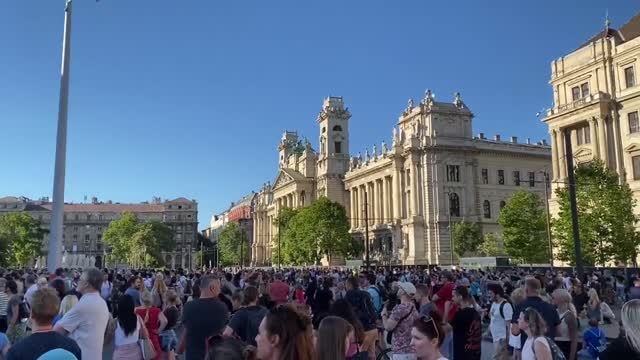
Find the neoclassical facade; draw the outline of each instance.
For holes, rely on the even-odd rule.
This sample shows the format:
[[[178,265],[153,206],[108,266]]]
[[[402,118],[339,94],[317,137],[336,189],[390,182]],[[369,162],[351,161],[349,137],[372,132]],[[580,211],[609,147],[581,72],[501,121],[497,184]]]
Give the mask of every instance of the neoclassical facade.
[[[285,132],[279,145],[279,170],[275,181],[264,185],[256,196],[254,222],[253,265],[270,265],[278,239],[278,229],[275,221],[281,208],[300,208],[322,195],[345,206],[349,215],[353,237],[365,240],[367,227],[372,261],[376,263],[407,264],[451,264],[450,225],[465,220],[479,223],[484,233],[501,233],[497,221],[500,209],[515,190],[524,189],[544,195],[544,171],[550,171],[551,163],[550,147],[543,141],[533,145],[529,140],[520,143],[515,136],[503,142],[499,135],[489,140],[482,133],[474,137],[472,133],[472,114],[458,94],[451,103],[439,102],[427,91],[423,100],[415,106],[412,99],[394,127],[390,143],[383,143],[354,156],[349,156],[349,122],[351,115],[340,96],[326,98],[317,120],[319,127],[319,151],[315,151],[307,140],[301,141],[295,132]]]
[[[548,112],[544,121],[549,127],[552,144],[554,186],[564,186],[567,181],[567,169],[564,133],[569,132],[575,163],[589,161],[595,158],[600,159],[610,168],[618,173],[620,180],[628,183],[636,199],[640,199],[640,88],[635,74],[640,62],[640,15],[637,15],[619,29],[610,28],[607,23],[604,30],[594,36],[575,50],[551,63],[551,78],[550,83],[553,89],[554,105]],[[549,203],[552,213],[557,213],[558,206],[554,195]],[[636,208],[636,213],[640,215],[640,208]]]

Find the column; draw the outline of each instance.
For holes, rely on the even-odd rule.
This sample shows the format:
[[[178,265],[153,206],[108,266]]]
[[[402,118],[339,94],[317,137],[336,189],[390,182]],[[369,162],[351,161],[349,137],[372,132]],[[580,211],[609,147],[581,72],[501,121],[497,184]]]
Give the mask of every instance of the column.
[[[418,178],[417,174],[418,172],[417,170],[417,166],[414,159],[412,155],[411,162],[411,216],[417,216],[417,198],[418,200],[417,187]]]
[[[560,178],[559,167],[558,168],[559,160],[558,147],[556,135],[556,131],[555,130],[551,130],[550,135],[551,139],[552,161],[552,172],[553,176],[551,177],[555,180]]]
[[[578,143],[577,138],[578,138],[576,129],[572,129],[574,130],[571,130],[571,137],[572,145],[572,149],[574,153],[578,146]]]
[[[400,219],[400,202],[402,191],[400,188],[400,171],[396,162],[398,160],[394,160],[393,167],[394,165],[394,170],[392,178],[392,189],[393,197],[392,195],[393,209],[393,213],[394,219]]]
[[[387,222],[391,222],[393,218],[391,203],[391,198],[392,194],[391,187],[391,182],[390,177],[386,176],[388,177],[384,177],[383,183],[385,187],[385,211],[387,219],[386,220]]]
[[[384,189],[382,180],[376,180],[376,185],[378,188],[378,198],[377,205],[378,209],[379,217],[378,223],[384,223],[385,221],[384,197]]]
[[[350,190],[350,207],[349,216],[351,227],[352,229],[356,227],[354,213],[355,213],[354,209],[356,201],[355,198],[355,188],[352,187]]]
[[[557,144],[558,156],[559,178],[563,182],[567,175],[566,169],[565,152],[564,138],[562,129],[558,128],[555,132]]]
[[[596,134],[596,125],[595,118],[591,117],[588,122],[589,124],[590,137],[591,141],[592,151],[594,155],[594,157],[601,158],[600,151],[598,144],[598,140]]]
[[[600,156],[603,162],[608,166],[608,158],[607,141],[605,133],[606,121],[606,115],[597,119],[598,133],[599,134],[598,139],[598,144],[600,148]]]
[[[359,212],[359,216],[362,220],[362,226],[365,226],[369,218],[365,218],[365,210],[364,212],[365,206],[369,206],[369,201],[371,194],[368,188],[368,184],[365,183],[365,184],[361,186],[361,191],[362,197]],[[369,217],[371,216],[369,213]]]

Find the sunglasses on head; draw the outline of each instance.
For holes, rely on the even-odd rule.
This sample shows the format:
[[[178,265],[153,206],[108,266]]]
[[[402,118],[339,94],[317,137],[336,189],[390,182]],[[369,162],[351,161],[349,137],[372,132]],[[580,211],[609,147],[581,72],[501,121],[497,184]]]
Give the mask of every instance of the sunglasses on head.
[[[434,319],[430,316],[426,315],[422,315],[420,318],[421,322],[425,323],[426,324],[432,323],[433,325],[433,327],[436,333],[436,338],[439,338],[439,333],[437,325]]]

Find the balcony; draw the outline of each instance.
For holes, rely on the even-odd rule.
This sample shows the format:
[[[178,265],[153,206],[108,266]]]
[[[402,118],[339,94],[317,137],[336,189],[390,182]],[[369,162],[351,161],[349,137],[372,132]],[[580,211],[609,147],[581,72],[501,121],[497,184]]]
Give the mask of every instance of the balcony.
[[[596,92],[598,93],[591,94],[569,103],[560,105],[554,108],[547,110],[547,117],[550,117],[575,110],[583,107],[602,102],[610,100],[609,94],[602,92]]]

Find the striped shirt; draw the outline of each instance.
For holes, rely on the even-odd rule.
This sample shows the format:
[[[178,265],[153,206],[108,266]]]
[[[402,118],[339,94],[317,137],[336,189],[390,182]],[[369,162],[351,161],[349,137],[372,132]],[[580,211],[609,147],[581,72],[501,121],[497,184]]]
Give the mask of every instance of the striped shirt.
[[[2,291],[1,293],[0,291],[0,317],[6,317],[7,315],[7,310],[9,298],[7,294],[6,293]]]

